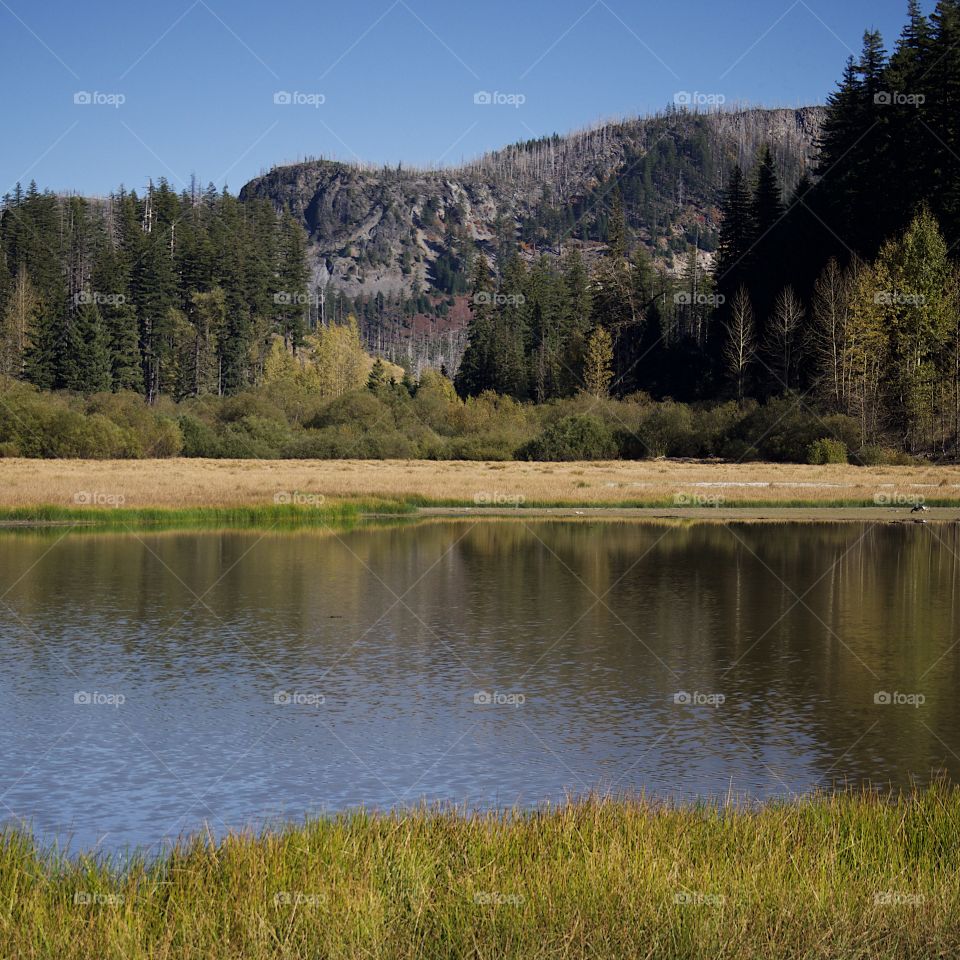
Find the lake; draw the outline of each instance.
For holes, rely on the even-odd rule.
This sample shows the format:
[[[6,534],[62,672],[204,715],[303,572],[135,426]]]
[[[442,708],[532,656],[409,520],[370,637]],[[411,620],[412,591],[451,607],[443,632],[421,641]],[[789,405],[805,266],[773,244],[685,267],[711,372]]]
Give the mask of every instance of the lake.
[[[960,774],[960,589],[960,526],[841,523],[769,524],[457,519],[333,530],[174,533],[8,532],[0,536],[0,818],[81,850],[119,851],[156,845],[206,825],[214,833],[358,807],[399,808],[427,800],[479,807],[533,805],[591,791],[637,791],[678,800],[729,795],[762,801],[855,782],[901,787]]]

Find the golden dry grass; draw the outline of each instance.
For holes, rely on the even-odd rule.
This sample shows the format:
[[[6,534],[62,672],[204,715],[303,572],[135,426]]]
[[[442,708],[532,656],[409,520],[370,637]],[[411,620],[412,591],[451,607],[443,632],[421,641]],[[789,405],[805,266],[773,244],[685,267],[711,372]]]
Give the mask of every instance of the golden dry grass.
[[[627,505],[684,503],[773,504],[907,503],[913,499],[960,504],[960,466],[861,467],[656,461],[579,463],[384,461],[284,461],[180,459],[135,461],[105,461],[0,459],[0,508],[89,505],[111,506],[118,497],[127,508],[162,507],[168,508],[260,506],[313,495],[337,498],[414,498],[422,502],[509,505],[518,498],[527,504]]]

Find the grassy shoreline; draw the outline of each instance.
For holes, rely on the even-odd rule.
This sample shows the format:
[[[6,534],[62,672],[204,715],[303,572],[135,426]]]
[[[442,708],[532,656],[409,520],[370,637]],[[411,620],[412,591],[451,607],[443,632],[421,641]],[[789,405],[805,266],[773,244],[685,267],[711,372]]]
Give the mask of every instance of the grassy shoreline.
[[[324,501],[314,506],[278,504],[225,507],[137,507],[65,506],[56,504],[10,507],[0,506],[0,531],[44,527],[121,530],[146,529],[287,529],[350,525],[365,521],[426,518],[473,519],[513,519],[558,518],[715,521],[750,520],[790,521],[805,520],[904,522],[912,519],[910,507],[882,507],[873,502],[855,499],[778,501],[746,500],[715,506],[703,506],[696,503],[680,504],[665,500],[628,500],[601,504],[559,500],[534,501],[510,507],[482,505],[463,499],[411,496],[399,498],[361,498]],[[960,522],[960,503],[940,498],[927,500],[923,522]]]
[[[915,501],[960,506],[960,466],[864,467],[686,461],[633,461],[558,463],[460,461],[280,461],[236,460],[48,461],[0,458],[0,510],[46,507],[94,509],[205,508],[226,509],[283,506],[312,507],[327,502],[377,500],[413,506],[478,506],[655,508],[701,506],[800,505],[806,506],[905,505]]]
[[[0,840],[0,953],[11,956],[198,958],[219,957],[618,957],[889,958],[955,956],[960,950],[960,789],[944,785],[890,798],[868,793],[842,793],[756,807],[666,806],[635,798],[591,800],[514,815],[428,810],[379,815],[357,812],[262,834],[186,841],[155,860],[135,859],[123,867],[90,857],[67,860],[39,850],[27,834],[7,831]]]
[[[406,516],[413,514],[416,507],[396,500],[358,499],[354,500],[325,501],[314,506],[279,504],[221,507],[73,507],[51,504],[22,507],[0,507],[0,527],[46,526],[51,525],[62,526],[128,528],[198,528],[219,527],[236,529],[297,526],[319,526],[355,522],[369,515]]]

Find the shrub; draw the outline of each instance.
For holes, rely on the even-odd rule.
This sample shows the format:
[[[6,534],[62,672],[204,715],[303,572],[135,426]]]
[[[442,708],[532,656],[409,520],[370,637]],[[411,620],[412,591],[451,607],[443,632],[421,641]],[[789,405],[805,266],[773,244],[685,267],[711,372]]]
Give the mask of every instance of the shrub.
[[[340,425],[317,430],[311,430],[292,439],[283,447],[282,456],[291,459],[411,459],[418,457],[418,450],[410,440],[394,429],[378,432],[366,431],[361,425]]]
[[[347,393],[329,402],[313,417],[306,423],[306,428],[318,430],[326,427],[347,426],[362,427],[368,429],[389,429],[395,426],[394,419],[388,406],[370,391],[364,388]]]
[[[98,394],[89,398],[86,405],[86,413],[101,414],[121,428],[125,436],[125,456],[133,458],[165,458],[179,455],[183,447],[183,437],[177,424],[173,418],[174,410],[169,414],[162,412],[161,408],[148,406],[139,395],[131,392],[123,392],[116,394]]]
[[[855,464],[863,466],[892,466],[897,465],[904,466],[918,464],[919,460],[909,455],[894,449],[875,444],[863,445],[851,458]]]
[[[829,438],[821,438],[811,444],[807,453],[807,463],[816,465],[833,464],[844,464],[848,463],[847,447],[843,442]]]
[[[769,400],[765,405],[754,408],[734,427],[722,445],[722,456],[731,459],[748,459],[744,452],[755,449],[758,458],[771,461],[801,463],[808,462],[808,454],[812,444],[825,437],[839,441],[849,448],[850,444],[856,444],[857,424],[848,417],[837,415],[822,417],[797,397],[789,395]]]
[[[222,456],[223,445],[220,438],[211,426],[194,416],[184,414],[179,419],[179,426],[182,437],[182,454],[186,457],[211,458],[218,458]]]
[[[548,461],[604,460],[617,458],[618,447],[612,430],[597,417],[584,414],[578,414],[565,417],[546,427],[538,437],[519,451],[519,456],[526,459]]]
[[[697,454],[698,446],[693,427],[693,417],[689,407],[669,400],[649,407],[642,417],[638,435],[648,457],[681,456],[693,456]]]

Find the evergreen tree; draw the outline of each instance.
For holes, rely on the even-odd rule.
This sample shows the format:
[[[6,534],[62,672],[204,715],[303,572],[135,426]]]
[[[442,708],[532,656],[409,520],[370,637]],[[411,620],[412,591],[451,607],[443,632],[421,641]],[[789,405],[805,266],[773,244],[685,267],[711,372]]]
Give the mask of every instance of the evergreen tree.
[[[752,261],[751,253],[756,231],[753,215],[753,204],[742,170],[738,164],[732,171],[721,206],[722,222],[719,239],[715,283],[719,293],[729,304],[740,287],[747,285],[751,277]]]
[[[749,287],[758,320],[757,337],[762,341],[766,336],[766,321],[773,308],[776,292],[781,288],[783,276],[782,222],[784,218],[784,207],[781,187],[774,160],[769,147],[765,146],[760,155],[751,202],[751,216],[754,239],[749,255],[751,281]]]
[[[464,397],[475,396],[491,388],[494,382],[493,359],[494,311],[489,262],[482,254],[475,263],[471,287],[471,317],[467,329],[467,346],[455,379],[457,393]]]
[[[388,380],[386,372],[386,368],[381,359],[377,358],[372,367],[367,382],[367,386],[372,392],[377,393],[386,388],[388,384]]]
[[[282,336],[289,347],[296,351],[302,344],[306,328],[305,317],[307,313],[309,275],[306,263],[306,248],[303,228],[287,212],[283,217],[280,230],[280,240],[278,248],[277,288],[280,293],[277,299],[276,331]]]
[[[951,246],[960,240],[960,117],[956,108],[960,100],[960,2],[956,0],[939,0],[931,16],[932,34],[929,63],[922,72],[927,100],[923,108],[922,120],[933,133],[923,142],[927,159],[924,199],[929,199]]]
[[[88,291],[82,298],[68,329],[68,344],[61,361],[60,383],[67,389],[87,394],[111,390],[111,373],[108,335],[93,294]]]

